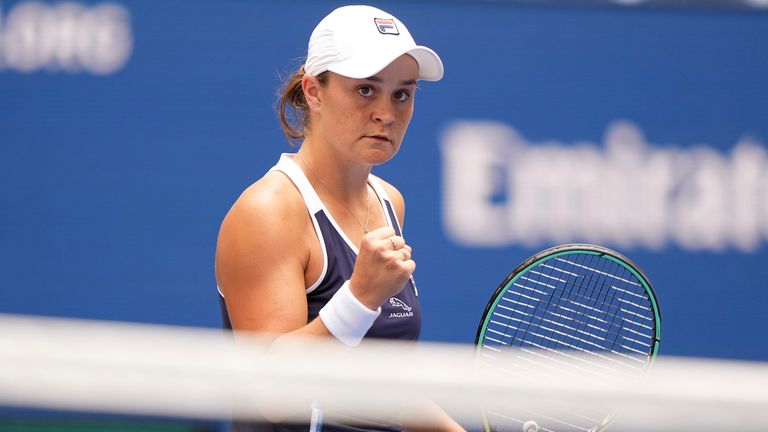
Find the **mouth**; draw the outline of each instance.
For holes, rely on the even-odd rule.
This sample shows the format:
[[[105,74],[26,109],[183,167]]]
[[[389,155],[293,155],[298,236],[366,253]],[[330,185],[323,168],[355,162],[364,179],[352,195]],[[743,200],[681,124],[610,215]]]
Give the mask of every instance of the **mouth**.
[[[365,137],[376,141],[383,142],[392,142],[392,140],[389,136],[385,135],[376,134],[374,135],[366,135]]]

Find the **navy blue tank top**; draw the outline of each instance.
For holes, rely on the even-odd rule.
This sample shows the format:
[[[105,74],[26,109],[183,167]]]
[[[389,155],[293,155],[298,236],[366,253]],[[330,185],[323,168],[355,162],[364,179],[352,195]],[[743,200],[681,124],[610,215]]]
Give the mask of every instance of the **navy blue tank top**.
[[[278,163],[269,171],[279,171],[287,175],[301,194],[306,205],[322,249],[324,258],[323,269],[318,279],[306,289],[308,306],[307,323],[317,318],[320,310],[330,299],[345,281],[351,277],[358,251],[356,247],[341,229],[323,203],[300,168],[292,159],[293,154],[283,154]],[[366,334],[364,338],[381,338],[417,341],[421,328],[421,310],[415,283],[412,277],[397,295],[391,298],[381,306],[382,311]],[[392,431],[401,429],[399,425],[381,424],[371,419],[365,419],[366,426],[354,426],[335,424],[322,424],[320,408],[312,408],[312,425],[261,425],[234,423],[232,430],[237,432],[254,431],[330,431],[369,431],[373,430]],[[398,235],[402,236],[401,228],[388,195],[376,178],[371,175],[368,180],[386,217],[388,224]],[[219,297],[224,325],[228,330],[232,328],[226,308],[226,302],[220,291]],[[355,423],[361,419],[350,419]]]

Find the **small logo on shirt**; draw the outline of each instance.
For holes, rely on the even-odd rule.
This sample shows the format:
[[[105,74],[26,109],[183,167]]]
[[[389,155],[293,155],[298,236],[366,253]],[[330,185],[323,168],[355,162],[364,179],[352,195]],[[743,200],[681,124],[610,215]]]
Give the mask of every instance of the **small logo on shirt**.
[[[412,317],[414,314],[412,311],[412,307],[408,305],[400,299],[394,297],[389,299],[389,303],[396,308],[400,308],[404,310],[404,312],[394,312],[390,313],[389,317],[393,318]]]
[[[407,311],[411,311],[413,309],[401,300],[397,298],[390,298],[389,300],[390,304],[394,307],[399,307]]]
[[[393,19],[389,19],[375,18],[374,20],[378,31],[382,34],[386,34],[399,35],[399,31]]]

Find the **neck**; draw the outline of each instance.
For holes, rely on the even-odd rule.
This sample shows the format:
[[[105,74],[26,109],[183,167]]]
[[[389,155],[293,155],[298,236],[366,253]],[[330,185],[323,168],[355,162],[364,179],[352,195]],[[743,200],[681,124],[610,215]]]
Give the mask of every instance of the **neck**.
[[[367,183],[362,183],[364,196],[364,218],[362,221],[355,214],[354,208],[359,200],[356,198],[352,189],[348,189],[349,193],[344,196],[340,196],[333,191],[333,187],[328,184],[313,167],[312,163],[308,162],[300,150],[297,154],[298,158],[304,166],[305,173],[309,171],[310,177],[314,177],[314,183],[319,184],[320,187],[332,200],[343,208],[345,212],[349,214],[355,222],[363,230],[363,234],[368,233],[369,229],[370,205],[370,194]],[[316,186],[314,190],[319,190]],[[338,175],[336,178],[342,177]],[[326,206],[329,204],[326,201]]]
[[[334,154],[327,150],[331,146],[326,146],[320,151],[316,151],[310,141],[306,139],[297,153],[297,160],[308,175],[321,183],[321,187],[325,188],[338,199],[347,202],[359,202],[361,198],[367,196],[367,182],[371,169],[371,165],[363,165]]]

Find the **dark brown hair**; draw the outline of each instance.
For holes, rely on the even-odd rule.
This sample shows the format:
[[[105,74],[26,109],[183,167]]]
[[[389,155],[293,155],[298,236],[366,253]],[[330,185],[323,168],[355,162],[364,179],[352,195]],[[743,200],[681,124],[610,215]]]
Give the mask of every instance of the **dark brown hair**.
[[[283,81],[283,85],[279,94],[280,98],[278,102],[278,110],[283,131],[288,141],[292,145],[296,145],[305,138],[306,133],[309,129],[310,125],[309,112],[309,107],[304,94],[302,86],[302,79],[305,74],[304,65]],[[316,76],[321,86],[326,86],[328,79],[328,74],[324,72]]]

